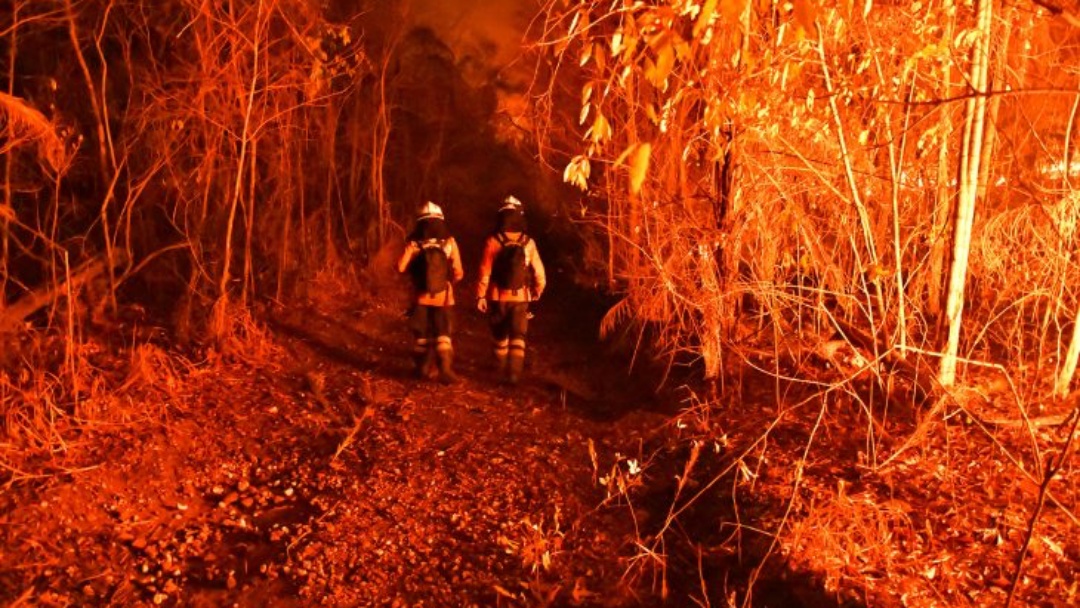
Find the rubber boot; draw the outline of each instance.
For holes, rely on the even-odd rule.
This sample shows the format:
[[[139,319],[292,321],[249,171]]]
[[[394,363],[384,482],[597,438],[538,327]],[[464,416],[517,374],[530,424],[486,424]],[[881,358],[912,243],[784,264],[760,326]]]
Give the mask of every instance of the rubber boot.
[[[505,353],[496,353],[495,358],[495,363],[496,371],[500,377],[507,373],[508,363],[508,355]]]
[[[452,369],[453,359],[453,351],[448,349],[438,351],[438,378],[441,383],[446,384],[451,384],[457,381],[458,378]]]
[[[510,385],[515,385],[519,382],[524,366],[524,353],[517,353],[513,352],[509,355],[507,381]]]

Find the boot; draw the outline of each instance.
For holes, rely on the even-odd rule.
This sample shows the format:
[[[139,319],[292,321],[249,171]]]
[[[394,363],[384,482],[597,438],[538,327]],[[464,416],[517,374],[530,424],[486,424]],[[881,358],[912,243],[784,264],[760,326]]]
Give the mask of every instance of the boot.
[[[435,366],[433,344],[428,338],[418,338],[415,341],[412,352],[414,367],[414,372],[417,378],[423,379],[433,377]]]
[[[422,379],[427,377],[430,361],[429,355],[426,351],[422,353],[413,353],[414,371],[416,377]]]
[[[509,347],[509,338],[496,338],[494,345],[493,353],[495,357],[494,363],[495,371],[500,377],[505,375],[507,371],[507,363]]]
[[[515,385],[519,382],[524,366],[524,353],[511,353],[509,357],[508,366],[508,371],[507,380],[510,385]]]
[[[451,384],[457,381],[458,378],[452,369],[453,357],[453,351],[448,349],[438,351],[437,355],[438,359],[438,378],[441,383],[446,384]]]
[[[439,372],[436,360],[437,357],[435,349],[429,349],[424,356],[424,360],[421,371],[421,377],[427,379],[435,379]]]

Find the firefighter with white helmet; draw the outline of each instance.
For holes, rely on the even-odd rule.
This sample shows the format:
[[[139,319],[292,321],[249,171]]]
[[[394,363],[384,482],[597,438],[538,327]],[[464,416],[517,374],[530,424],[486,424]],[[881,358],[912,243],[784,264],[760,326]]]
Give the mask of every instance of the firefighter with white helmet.
[[[427,202],[420,210],[413,230],[407,238],[405,250],[397,265],[399,273],[409,273],[412,279],[413,292],[410,325],[415,338],[413,353],[417,374],[421,377],[432,377],[437,374],[440,381],[447,384],[456,380],[453,365],[452,325],[451,310],[454,303],[453,284],[461,280],[464,274],[459,250],[454,238],[449,234],[442,209],[434,202]]]
[[[498,212],[496,229],[487,239],[482,257],[477,293],[477,310],[489,315],[494,341],[494,352],[500,375],[504,373],[509,384],[516,384],[519,380],[524,366],[530,302],[538,300],[546,287],[545,271],[535,241],[527,234],[522,202],[514,196],[509,196],[502,201]]]

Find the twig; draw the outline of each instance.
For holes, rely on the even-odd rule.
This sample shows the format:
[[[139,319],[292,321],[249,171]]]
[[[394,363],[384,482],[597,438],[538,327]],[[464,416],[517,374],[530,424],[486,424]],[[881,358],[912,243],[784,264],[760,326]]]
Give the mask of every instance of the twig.
[[[1067,459],[1078,430],[1080,426],[1080,405],[1077,405],[1077,414],[1074,418],[1072,428],[1056,464],[1047,467],[1040,488],[1037,503],[1033,513],[1023,546],[1017,558],[1016,572],[1014,574],[1005,604],[1006,608],[1010,606],[1014,598],[1018,584],[1023,572],[1025,559],[1028,552],[1039,520],[1046,502],[1049,496],[1049,487],[1053,479],[1064,465]]]
[[[952,403],[971,419],[974,426],[978,428],[1013,466],[1027,479],[1034,484],[1040,484],[1033,476],[1011,452],[992,434],[983,421],[953,398]],[[917,429],[916,432],[883,463],[875,470],[879,475],[885,472],[892,463],[903,452],[910,448],[915,441],[924,435]],[[1047,499],[1056,507],[1075,525],[1080,526],[1080,518],[1048,491]],[[920,427],[932,425],[932,418],[938,414],[950,397],[946,392],[931,409],[926,421]]]
[[[108,264],[104,259],[94,259],[70,271],[70,279],[59,285],[46,286],[38,289],[25,296],[6,309],[0,319],[0,333],[12,330],[27,317],[59,298],[71,293],[82,284],[90,281],[105,271]],[[113,263],[118,264],[123,263],[125,256],[119,255],[114,258]]]
[[[370,406],[365,405],[363,409],[363,413],[355,419],[354,425],[347,435],[338,446],[330,462],[335,462],[344,451],[350,446],[361,429],[364,422],[371,417],[373,410]]]
[[[744,606],[750,606],[751,590],[764,567],[769,557],[773,552],[779,542],[780,535],[788,520],[798,498],[799,490],[803,480],[803,474],[814,439],[823,421],[827,407],[827,402],[823,397],[816,422],[812,428],[801,458],[796,464],[796,468],[792,490],[792,494],[782,518],[777,527],[776,531],[768,548],[749,578]]]
[[[10,608],[16,608],[31,605],[31,600],[36,594],[36,585],[31,585],[18,597],[14,599],[12,604],[10,604]]]

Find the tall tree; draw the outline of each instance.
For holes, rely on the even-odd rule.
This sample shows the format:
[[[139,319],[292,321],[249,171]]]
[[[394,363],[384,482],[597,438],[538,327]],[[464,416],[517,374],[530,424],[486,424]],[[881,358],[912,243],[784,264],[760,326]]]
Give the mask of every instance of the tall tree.
[[[980,165],[986,130],[988,68],[993,9],[993,0],[979,0],[977,7],[976,41],[971,50],[970,85],[973,93],[965,103],[964,128],[960,158],[960,188],[956,203],[952,260],[946,306],[946,319],[948,326],[948,339],[941,362],[938,379],[943,386],[952,386],[955,380],[969,259],[976,203],[979,192]]]

